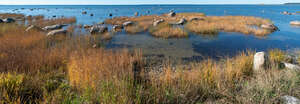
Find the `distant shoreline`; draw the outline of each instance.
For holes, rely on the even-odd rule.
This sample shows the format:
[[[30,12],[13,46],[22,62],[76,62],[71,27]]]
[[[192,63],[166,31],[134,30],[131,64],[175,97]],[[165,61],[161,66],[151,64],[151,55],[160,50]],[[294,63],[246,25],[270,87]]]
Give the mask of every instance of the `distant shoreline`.
[[[132,6],[136,5],[141,6],[164,6],[175,5],[173,6],[180,5],[196,5],[194,6],[201,5],[286,5],[290,3],[285,3],[283,4],[17,4],[13,5],[9,4],[0,4],[0,6],[37,6],[35,5],[44,6]]]

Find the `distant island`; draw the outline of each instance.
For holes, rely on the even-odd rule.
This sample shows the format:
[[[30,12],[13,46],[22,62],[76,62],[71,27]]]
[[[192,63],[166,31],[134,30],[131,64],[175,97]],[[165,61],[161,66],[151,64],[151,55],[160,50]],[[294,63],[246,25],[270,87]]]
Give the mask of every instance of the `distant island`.
[[[284,3],[284,5],[300,5],[300,3]]]

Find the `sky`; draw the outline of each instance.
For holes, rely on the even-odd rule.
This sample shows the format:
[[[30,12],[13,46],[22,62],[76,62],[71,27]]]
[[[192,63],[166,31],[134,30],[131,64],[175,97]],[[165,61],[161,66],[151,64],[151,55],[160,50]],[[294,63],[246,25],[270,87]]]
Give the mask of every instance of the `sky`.
[[[300,0],[0,0],[0,5],[53,5],[57,4],[62,5],[87,5],[125,5],[132,4],[130,5],[143,4],[280,4],[290,2],[300,2]]]

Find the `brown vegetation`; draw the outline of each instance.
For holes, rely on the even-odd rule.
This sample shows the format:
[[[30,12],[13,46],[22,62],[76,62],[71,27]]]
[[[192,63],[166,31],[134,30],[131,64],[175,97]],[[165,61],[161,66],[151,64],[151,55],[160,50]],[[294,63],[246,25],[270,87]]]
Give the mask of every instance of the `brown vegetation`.
[[[167,37],[167,38],[170,36],[156,35],[151,30],[156,27],[155,26],[153,27],[153,22],[157,20],[163,19],[165,24],[166,23],[168,24],[177,23],[180,19],[184,18],[188,21],[186,25],[184,25],[185,29],[200,34],[216,34],[220,31],[231,32],[239,32],[245,34],[253,34],[257,36],[264,36],[269,34],[273,31],[260,28],[261,24],[272,24],[270,20],[255,17],[247,16],[206,16],[202,13],[179,13],[174,17],[168,17],[166,13],[160,16],[155,15],[151,15],[136,17],[119,17],[105,20],[106,25],[107,24],[120,25],[125,22],[128,21],[132,21],[139,27],[143,28],[144,31],[149,30],[150,34],[151,32],[154,36]],[[160,31],[166,31],[166,29],[171,29],[167,27],[163,28],[157,28],[154,30],[163,29],[165,29]],[[192,20],[196,18],[199,20]],[[181,33],[175,33],[178,34],[183,34]],[[180,32],[182,31],[178,31],[176,32]],[[176,35],[174,36],[178,36],[180,35]],[[168,25],[163,25],[166,26]],[[179,29],[174,29],[177,30]],[[168,34],[163,34],[166,35]]]

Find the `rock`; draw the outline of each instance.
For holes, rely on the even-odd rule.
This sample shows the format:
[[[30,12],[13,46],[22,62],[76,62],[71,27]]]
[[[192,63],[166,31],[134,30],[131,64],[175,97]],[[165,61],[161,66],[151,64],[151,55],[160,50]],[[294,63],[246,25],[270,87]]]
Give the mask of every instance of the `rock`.
[[[24,31],[28,32],[32,30],[36,30],[40,31],[44,30],[39,27],[34,25],[32,25],[30,26]]]
[[[112,14],[111,12],[109,15],[110,17],[114,15]]]
[[[300,26],[300,21],[292,21],[291,20],[290,25],[295,25]]]
[[[281,12],[281,14],[285,14],[286,15],[290,13],[287,11],[283,11],[285,12]]]
[[[96,26],[92,26],[89,32],[92,34],[97,33],[103,33],[108,31],[108,28],[106,26],[98,25],[94,25]]]
[[[270,30],[274,31],[278,30],[278,27],[273,24],[263,24],[262,23],[261,28]]]
[[[284,95],[286,96],[282,96],[281,99],[283,100],[284,104],[300,104],[300,100],[297,98],[292,96]]]
[[[90,14],[90,16],[94,16],[94,14]]]
[[[254,56],[253,66],[253,70],[257,71],[263,69],[265,69],[266,68],[267,56],[265,52],[257,52]]]
[[[134,24],[133,23],[132,21],[128,21],[123,23],[123,27],[129,26]]]
[[[89,25],[85,25],[82,27],[87,28],[91,28],[93,26]]]
[[[300,66],[294,64],[288,63],[283,63],[285,68],[295,70],[300,70]]]
[[[53,30],[48,33],[47,36],[54,36],[60,34],[66,34],[67,32],[68,31],[63,29],[59,29],[57,30]]]
[[[58,25],[47,26],[42,29],[47,31],[50,30],[62,29],[61,28],[67,25],[63,25],[57,24]]]
[[[156,26],[165,21],[163,20],[165,19],[161,19],[156,21],[153,23],[153,26]]]
[[[51,16],[54,17],[56,17],[56,15]]]
[[[169,13],[168,12],[168,16],[171,17],[177,16],[176,15],[176,13],[172,11]]]
[[[6,23],[10,23],[15,22],[15,20],[11,18],[7,18],[3,19],[3,22]]]
[[[1,18],[0,21],[0,23],[3,23],[4,22]]]
[[[189,20],[191,21],[195,21],[200,20],[204,20],[204,18],[203,18],[194,17]]]
[[[138,16],[140,14],[137,12],[135,12],[134,16]]]
[[[186,23],[188,21],[184,18],[183,18],[181,19],[180,20],[177,24],[176,22],[177,25],[182,25]]]
[[[82,14],[87,14],[87,12],[85,11],[83,11]]]
[[[124,28],[120,25],[114,25],[113,28],[114,31],[123,29]]]

